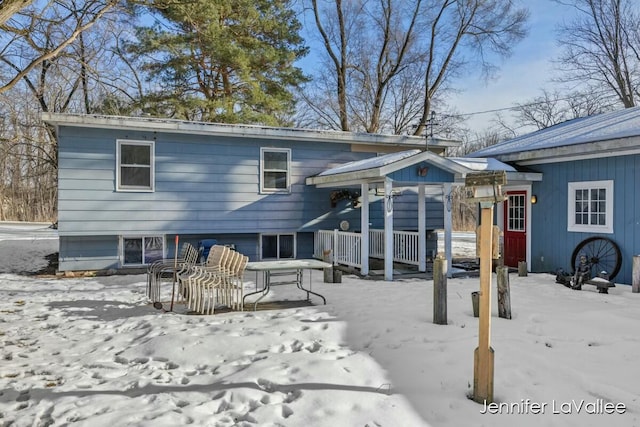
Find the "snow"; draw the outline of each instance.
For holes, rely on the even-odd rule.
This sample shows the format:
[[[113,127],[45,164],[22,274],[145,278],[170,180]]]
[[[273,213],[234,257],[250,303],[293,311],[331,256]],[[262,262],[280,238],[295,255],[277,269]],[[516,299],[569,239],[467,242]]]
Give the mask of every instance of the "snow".
[[[581,144],[591,142],[613,140],[638,136],[640,127],[640,107],[633,107],[606,113],[574,119],[537,131],[520,136],[479,150],[467,155],[467,157],[477,157],[498,156],[506,154]]]
[[[465,167],[474,171],[499,171],[501,170],[515,172],[516,170],[515,168],[505,163],[503,163],[493,158],[468,158],[452,157],[448,157],[448,159]]]
[[[10,260],[21,259],[24,267],[40,270],[44,251],[57,251],[56,239],[6,240],[16,235],[3,232],[0,247],[0,357],[0,424],[16,426],[76,425],[81,426],[311,426],[640,426],[638,371],[640,296],[621,284],[600,295],[594,285],[577,292],[555,282],[549,274],[510,275],[512,320],[498,318],[494,292],[491,341],[495,351],[494,404],[488,408],[469,399],[473,382],[473,353],[478,344],[478,319],[473,317],[470,293],[479,289],[478,277],[448,279],[448,325],[432,324],[433,281],[414,278],[390,282],[366,280],[345,274],[339,284],[324,284],[322,272],[312,274],[313,290],[327,296],[327,304],[254,312],[218,313],[212,316],[188,315],[180,303],[172,313],[154,309],[145,298],[145,275],[71,278],[14,274],[16,268]],[[271,300],[300,300],[304,295],[291,285],[272,288]],[[255,287],[251,273],[246,278],[247,292]],[[454,254],[461,248],[454,242]]]
[[[358,171],[382,167],[421,153],[418,149],[411,150],[393,153],[346,163],[342,165],[326,170],[318,174],[318,176],[325,176]]]

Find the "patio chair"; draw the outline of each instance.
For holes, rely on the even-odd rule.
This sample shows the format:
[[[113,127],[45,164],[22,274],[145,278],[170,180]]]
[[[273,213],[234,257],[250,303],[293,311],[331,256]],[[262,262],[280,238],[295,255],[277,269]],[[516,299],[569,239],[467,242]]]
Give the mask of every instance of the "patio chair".
[[[243,311],[244,284],[243,279],[244,273],[250,257],[242,255],[240,262],[237,265],[232,275],[228,277],[224,286],[227,290],[228,296],[228,302],[232,305],[229,307],[235,310]]]
[[[189,269],[194,265],[198,257],[198,251],[189,243],[184,242],[178,257],[173,259],[169,258],[156,261],[151,264],[147,270],[147,295],[150,300],[155,302],[160,300],[160,284],[162,280],[168,278],[173,279]]]
[[[233,274],[234,270],[241,259],[242,255],[235,251],[230,251],[230,255],[226,258],[226,262],[218,269],[206,271],[207,275],[204,280],[198,281],[199,289],[198,287],[199,307],[201,312],[207,312],[207,306],[209,307],[208,311],[213,314],[215,308],[216,302],[220,301],[221,305],[228,305],[227,295],[224,286],[228,277]]]
[[[214,245],[210,250],[204,264],[200,265],[196,264],[187,270],[178,275],[179,290],[178,295],[184,301],[189,301],[189,294],[194,291],[194,280],[200,278],[205,274],[205,270],[212,271],[216,271],[222,269],[226,261],[230,255],[231,251],[228,247],[220,245]]]
[[[195,267],[198,272],[198,274],[190,278],[190,288],[188,300],[188,307],[199,313],[206,314],[214,314],[217,302],[221,304],[233,309],[237,309],[242,307],[241,297],[238,301],[238,281],[240,281],[245,268],[248,261],[247,257],[235,251],[230,251],[231,253],[223,267],[218,269],[212,269],[200,267]]]
[[[154,275],[159,273],[165,265],[176,262],[176,259],[167,259],[163,259],[157,260],[150,264],[147,269],[147,297],[151,300],[155,300],[154,290],[153,289],[152,284],[154,281]],[[182,263],[185,257],[189,243],[185,242],[181,247],[178,257],[177,261]]]

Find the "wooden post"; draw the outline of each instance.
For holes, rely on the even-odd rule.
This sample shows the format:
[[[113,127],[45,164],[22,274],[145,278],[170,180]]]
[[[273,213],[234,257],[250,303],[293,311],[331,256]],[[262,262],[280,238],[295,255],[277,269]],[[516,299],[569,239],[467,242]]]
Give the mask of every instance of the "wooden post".
[[[476,291],[475,291],[471,293],[472,301],[473,316],[477,318],[479,317],[479,296],[480,292]]]
[[[509,278],[509,271],[508,267],[500,266],[496,267],[497,278],[498,300],[498,312],[500,318],[511,319],[510,291]]]
[[[433,267],[434,292],[433,311],[433,323],[443,325],[447,325],[447,260],[439,256],[434,260]]]
[[[474,353],[474,385],[473,400],[479,403],[493,403],[494,356],[494,351],[490,345],[491,315],[491,280],[492,272],[491,265],[492,261],[493,203],[481,203],[480,282],[479,327],[479,344]]]
[[[324,275],[324,282],[327,283],[334,283],[334,279],[333,272],[334,268],[332,267],[328,267],[323,269]],[[324,250],[323,253],[323,261],[328,263],[332,263],[332,251],[330,250]]]
[[[640,293],[640,255],[636,255],[634,256],[633,256],[632,279],[632,292],[635,293]]]
[[[519,277],[527,277],[528,275],[527,269],[527,265],[526,261],[519,261],[518,264],[518,273]]]

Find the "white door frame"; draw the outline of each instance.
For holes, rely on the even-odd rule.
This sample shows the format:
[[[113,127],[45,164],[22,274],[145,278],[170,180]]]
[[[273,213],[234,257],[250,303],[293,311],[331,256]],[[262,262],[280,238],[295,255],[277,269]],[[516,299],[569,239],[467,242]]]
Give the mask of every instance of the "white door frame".
[[[526,256],[527,270],[531,269],[531,220],[531,213],[532,209],[531,200],[531,185],[517,185],[515,186],[503,186],[503,192],[506,193],[512,191],[525,191],[526,211]],[[505,226],[504,209],[504,202],[497,204],[498,208],[496,214],[496,220],[502,231],[504,233]]]

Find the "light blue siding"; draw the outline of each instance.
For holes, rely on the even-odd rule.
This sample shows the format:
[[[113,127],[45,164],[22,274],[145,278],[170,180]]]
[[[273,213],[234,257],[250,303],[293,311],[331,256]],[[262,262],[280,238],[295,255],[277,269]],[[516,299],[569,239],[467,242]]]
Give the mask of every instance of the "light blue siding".
[[[559,268],[570,269],[570,260],[572,252],[581,241],[592,236],[601,236],[610,238],[618,244],[622,252],[622,267],[614,281],[629,284],[632,280],[632,257],[640,252],[640,198],[636,196],[640,191],[640,176],[637,171],[640,167],[640,155],[632,155],[531,166],[535,171],[543,173],[543,181],[533,183],[532,194],[538,195],[538,203],[532,206],[532,270],[536,272],[554,272]],[[567,231],[568,182],[595,181],[614,180],[614,190],[613,234],[604,234]]]
[[[438,183],[453,182],[455,178],[453,174],[433,166],[425,166],[427,171],[425,176],[419,176],[417,166],[406,167],[390,174],[389,176],[392,180],[400,182],[417,183]]]
[[[111,235],[122,232],[133,233],[218,233],[239,230],[250,232],[273,231],[313,231],[323,226],[327,221],[339,223],[345,213],[329,211],[330,189],[318,189],[306,186],[303,179],[325,169],[328,162],[342,162],[355,160],[373,155],[372,153],[351,153],[348,144],[316,144],[261,140],[231,139],[196,136],[68,128],[60,129],[59,194],[59,207],[60,235]],[[115,140],[119,139],[155,140],[155,192],[115,192]],[[260,170],[260,149],[264,146],[292,148],[291,194],[259,194]]]
[[[120,267],[118,248],[119,236],[165,235],[167,256],[172,256],[173,236],[178,235],[194,244],[203,237],[212,237],[223,243],[232,243],[252,260],[258,259],[259,233],[298,233],[297,257],[311,257],[313,250],[313,232],[319,229],[336,229],[342,220],[348,220],[354,229],[359,229],[360,209],[354,209],[348,201],[341,201],[335,209],[330,207],[330,195],[334,188],[320,189],[305,185],[305,178],[336,165],[375,156],[375,153],[352,152],[349,144],[320,143],[178,134],[60,126],[58,134],[59,162],[58,214],[60,242],[60,270],[96,270]],[[116,143],[118,139],[155,142],[155,192],[116,192]],[[287,194],[260,194],[260,147],[287,148],[291,150],[291,191]],[[407,193],[397,197],[395,229],[417,229],[417,195]],[[441,228],[443,223],[441,188],[428,190],[427,229]],[[382,204],[379,199],[371,204],[370,222],[374,228],[383,228]]]

